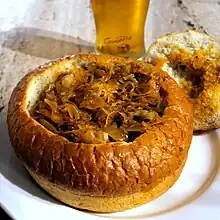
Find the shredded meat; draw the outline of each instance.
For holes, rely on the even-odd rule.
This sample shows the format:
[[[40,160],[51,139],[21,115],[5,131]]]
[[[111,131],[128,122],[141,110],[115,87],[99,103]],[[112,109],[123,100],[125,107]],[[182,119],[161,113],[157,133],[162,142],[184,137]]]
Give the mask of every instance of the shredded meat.
[[[167,93],[160,88],[158,81],[155,75],[150,75],[143,69],[137,65],[132,63],[128,64],[115,64],[111,66],[102,66],[92,62],[82,65],[79,73],[61,73],[55,82],[49,85],[47,89],[41,94],[40,98],[34,107],[31,115],[40,123],[49,130],[62,136],[75,143],[101,143],[121,141],[129,142],[133,141],[144,132],[147,126],[158,121],[162,117],[167,104]]]

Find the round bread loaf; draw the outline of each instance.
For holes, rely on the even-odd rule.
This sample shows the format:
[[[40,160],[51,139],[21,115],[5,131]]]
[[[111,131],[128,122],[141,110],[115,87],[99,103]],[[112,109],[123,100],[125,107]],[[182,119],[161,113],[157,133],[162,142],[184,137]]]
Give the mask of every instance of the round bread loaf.
[[[165,71],[183,88],[194,105],[194,130],[207,130],[220,127],[220,42],[206,34],[191,30],[188,30],[184,32],[173,33],[165,35],[157,39],[148,49],[145,61],[159,65]]]
[[[161,70],[143,62],[109,56],[79,54],[75,56],[68,56],[48,63],[35,69],[26,75],[17,85],[13,91],[9,102],[7,120],[9,135],[12,146],[16,154],[34,179],[40,186],[57,199],[73,207],[99,212],[111,212],[120,211],[136,207],[152,200],[164,193],[172,186],[179,177],[186,161],[192,138],[193,130],[193,107],[184,92],[169,75]],[[67,117],[67,113],[56,115],[57,111],[64,111],[58,97],[63,96],[62,102],[73,88],[75,100],[69,97],[68,103],[72,105],[78,105],[78,110],[72,111],[74,116],[69,113],[68,117],[74,126],[67,131],[56,121],[58,116]],[[117,110],[125,118],[119,123],[118,117],[112,119],[110,123],[118,123],[115,129],[122,132],[120,137],[111,133],[107,124],[102,123],[102,116],[93,118],[94,111],[98,112],[105,107],[110,111]],[[101,88],[115,89],[106,96],[100,93]],[[93,87],[99,83],[96,92],[88,89]],[[63,87],[68,86],[67,90],[63,91],[60,82],[63,82]],[[145,116],[137,115],[139,111],[143,113],[145,108]],[[97,98],[97,94],[104,100],[104,104]],[[83,90],[82,100],[77,101]],[[55,94],[58,88],[63,92]],[[49,116],[45,113],[51,109]],[[136,124],[140,127],[138,133]],[[134,115],[129,116],[128,111]],[[87,117],[87,112],[92,117]],[[69,137],[70,132],[74,136]],[[142,91],[141,95],[137,91]]]

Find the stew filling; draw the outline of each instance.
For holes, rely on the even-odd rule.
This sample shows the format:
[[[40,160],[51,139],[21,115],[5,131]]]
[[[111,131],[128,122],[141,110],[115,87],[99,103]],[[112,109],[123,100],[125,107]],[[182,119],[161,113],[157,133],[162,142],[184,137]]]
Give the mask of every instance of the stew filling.
[[[169,62],[170,60],[170,65],[175,72],[175,75],[173,76],[183,89],[186,91],[190,98],[194,99],[198,98],[204,89],[214,85],[219,81],[219,74],[218,65],[212,60],[207,58],[206,52],[202,50],[199,50],[193,53],[183,52],[176,50],[168,58]]]
[[[145,73],[149,71],[140,65],[132,62],[125,64],[104,65],[91,62],[81,64],[81,68],[77,69],[77,72],[61,73],[55,82],[50,84],[46,90],[42,93],[38,101],[31,112],[33,118],[49,130],[68,139],[69,141],[77,143],[104,143],[120,141],[128,142],[132,142],[145,131],[147,127],[153,123],[157,123],[159,119],[163,116],[165,108],[167,107],[167,94],[158,84],[158,80],[155,75]]]

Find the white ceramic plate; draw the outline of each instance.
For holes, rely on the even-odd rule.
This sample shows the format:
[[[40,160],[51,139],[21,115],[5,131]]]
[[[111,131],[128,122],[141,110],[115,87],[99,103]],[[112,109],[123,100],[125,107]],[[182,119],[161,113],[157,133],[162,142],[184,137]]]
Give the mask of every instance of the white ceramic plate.
[[[191,219],[208,220],[220,220],[220,129],[211,131],[211,132],[194,137],[187,162],[182,174],[174,186],[166,193],[157,199],[149,203],[134,209],[127,211],[110,214],[96,214],[87,212],[83,212],[66,206],[58,202],[38,187],[25,170],[20,162],[16,157],[11,148],[9,141],[6,127],[5,118],[2,113],[0,120],[0,196],[0,202],[3,208],[12,218],[22,220],[46,220],[51,219],[56,220],[65,219],[63,220],[84,218],[85,219],[101,219],[105,220],[110,219],[147,219],[166,220],[170,219],[187,220]]]

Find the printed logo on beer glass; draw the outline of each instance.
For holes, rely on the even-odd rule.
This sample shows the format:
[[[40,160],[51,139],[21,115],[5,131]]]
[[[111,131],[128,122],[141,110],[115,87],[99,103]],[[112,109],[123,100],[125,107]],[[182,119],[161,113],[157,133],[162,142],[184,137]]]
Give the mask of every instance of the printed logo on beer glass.
[[[104,43],[107,44],[112,44],[117,43],[115,44],[127,41],[132,40],[132,36],[118,36],[120,37],[116,37],[115,39],[109,37],[105,37],[104,39]]]
[[[105,37],[104,40],[104,44],[109,44],[107,45],[113,44],[117,44],[115,48],[115,49],[117,52],[118,53],[123,53],[121,54],[129,52],[131,48],[131,43],[128,42],[132,40],[132,36],[119,36],[114,39],[109,37]],[[127,42],[129,43],[124,43]]]

